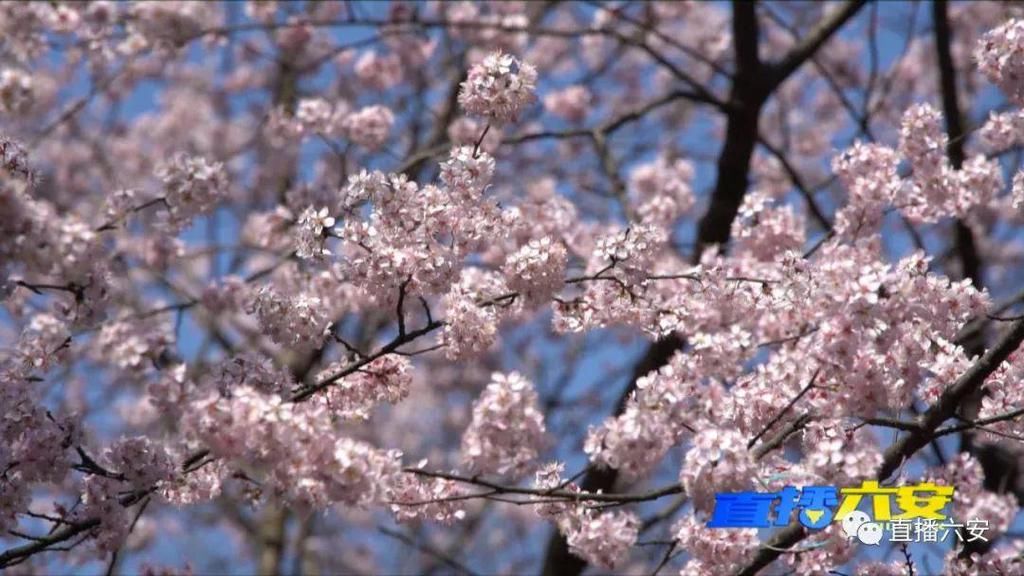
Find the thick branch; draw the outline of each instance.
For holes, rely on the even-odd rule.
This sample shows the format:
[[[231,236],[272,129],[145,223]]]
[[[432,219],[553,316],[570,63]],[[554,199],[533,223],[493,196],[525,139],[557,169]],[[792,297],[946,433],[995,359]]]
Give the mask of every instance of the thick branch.
[[[818,23],[807,35],[803,41],[793,48],[783,60],[776,64],[771,66],[769,89],[772,90],[783,82],[814,54],[848,21],[866,4],[868,0],[851,0]]]
[[[68,525],[55,531],[51,534],[39,538],[28,544],[6,550],[0,554],[0,568],[5,568],[19,562],[23,559],[39,552],[45,551],[51,546],[67,541],[79,534],[98,527],[100,523],[100,519],[91,519],[82,522]]]

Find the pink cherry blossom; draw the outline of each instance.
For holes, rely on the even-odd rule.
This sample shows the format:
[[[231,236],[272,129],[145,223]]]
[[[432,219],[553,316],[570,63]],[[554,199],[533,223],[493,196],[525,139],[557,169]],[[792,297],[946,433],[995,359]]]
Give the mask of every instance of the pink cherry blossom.
[[[914,4],[619,2],[591,6],[526,2],[101,2],[0,2],[0,571],[7,573],[418,573],[859,574],[1020,574],[1024,419],[1023,172],[1018,164],[1024,133],[1024,25],[1015,6],[992,2]],[[709,527],[722,493],[869,483],[890,487],[929,482],[956,487],[946,515],[957,522],[987,522],[989,543],[920,543],[877,553],[831,526]]]
[[[482,61],[471,68],[467,80],[462,83],[459,95],[459,104],[469,113],[486,117],[500,124],[516,118],[525,107],[533,102],[537,72],[533,66],[510,55],[499,51],[487,55]]]
[[[533,465],[539,451],[546,443],[543,417],[539,410],[537,394],[532,384],[517,373],[503,374],[495,373],[484,391],[474,403],[472,421],[463,436],[462,445],[462,457],[467,466],[474,471],[520,475]]]

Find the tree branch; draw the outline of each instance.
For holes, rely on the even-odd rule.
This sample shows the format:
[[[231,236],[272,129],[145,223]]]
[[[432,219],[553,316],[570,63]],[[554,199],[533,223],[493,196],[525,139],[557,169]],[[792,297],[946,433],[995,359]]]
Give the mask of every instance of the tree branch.
[[[961,401],[979,389],[987,378],[1024,342],[1024,320],[1015,322],[1008,332],[943,393],[935,403],[916,420],[918,428],[901,437],[884,453],[882,462],[875,476],[878,481],[886,480],[915,453],[933,439],[936,431],[942,423],[953,416]],[[806,529],[797,522],[783,529],[757,552],[753,560],[738,573],[742,576],[752,576],[770,564],[784,552],[804,539],[807,534]]]

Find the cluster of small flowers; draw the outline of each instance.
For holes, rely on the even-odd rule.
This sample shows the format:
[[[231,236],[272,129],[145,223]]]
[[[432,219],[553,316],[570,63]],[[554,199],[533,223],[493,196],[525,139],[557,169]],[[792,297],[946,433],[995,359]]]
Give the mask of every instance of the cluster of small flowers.
[[[647,269],[666,240],[666,233],[662,230],[650,225],[639,225],[620,230],[613,230],[597,239],[591,261],[588,267],[588,272],[595,273],[610,266],[615,270],[630,272],[631,277],[644,278]]]
[[[160,377],[150,383],[147,387],[147,398],[150,405],[159,412],[173,418],[177,418],[186,407],[195,389],[194,382],[186,376],[186,367],[185,363],[179,363],[161,372]]]
[[[235,388],[230,400],[213,393],[196,401],[184,417],[184,426],[221,458],[264,469],[273,488],[298,504],[319,507],[331,502],[362,505],[384,500],[400,471],[400,453],[381,451],[367,444],[339,436],[330,414],[322,403],[289,403],[276,394],[265,394],[247,386]]]
[[[1024,76],[1024,20],[1012,19],[986,33],[979,42],[975,50],[975,57],[982,72],[1008,96],[1019,104],[1024,104],[1024,85],[1021,81]]]
[[[481,4],[470,2],[451,3],[447,10],[447,18],[453,25],[448,32],[454,37],[463,38],[472,45],[503,49],[509,51],[521,48],[527,41],[525,30],[529,23],[529,18],[523,11],[522,4],[513,2],[505,3]]]
[[[28,153],[22,145],[16,141],[4,136],[0,136],[0,168],[7,174],[12,175],[24,182],[32,183],[36,178],[36,174],[29,161]]]
[[[330,329],[331,320],[327,308],[320,298],[306,293],[287,295],[270,286],[262,286],[247,304],[246,312],[257,317],[262,331],[278,344],[299,350],[309,350],[319,346]]]
[[[6,448],[0,452],[0,491],[0,528],[7,529],[17,525],[17,514],[24,512],[28,507],[34,483],[60,483],[68,472],[71,462],[67,447],[80,439],[76,422],[68,418],[52,414],[39,401],[31,374],[31,362],[17,362],[12,358],[0,364],[0,444]]]
[[[835,384],[842,400],[833,404],[861,417],[871,417],[878,409],[900,409],[926,381],[922,368],[930,365],[936,352],[931,345],[937,337],[952,340],[965,321],[986,311],[988,297],[966,282],[951,283],[947,278],[927,273],[927,262],[919,253],[904,259],[894,266],[880,263],[876,249],[861,245],[829,244],[821,248],[819,256],[798,275],[787,275],[784,282],[771,288],[781,321],[790,320],[792,325],[817,327],[814,335],[800,340],[794,360],[805,363],[807,352],[849,368]],[[794,319],[792,303],[799,303],[800,315]],[[773,313],[760,319],[764,326],[772,322]]]
[[[679,547],[690,554],[691,558],[680,571],[681,576],[724,576],[734,574],[741,570],[752,554],[760,545],[757,528],[747,528],[723,530],[706,527],[703,521],[692,515],[685,515],[673,528]]]
[[[919,172],[930,176],[949,168],[946,150],[948,138],[943,127],[941,113],[929,104],[917,104],[908,109],[903,115],[900,131],[899,151],[913,166],[915,173]]]
[[[997,154],[1024,143],[1024,111],[1017,110],[1008,112],[991,112],[987,120],[978,131],[978,137],[985,146],[987,152]]]
[[[121,499],[161,488],[175,477],[174,465],[170,454],[161,446],[144,437],[121,438],[105,450],[100,460],[105,468],[117,476],[90,475],[85,478],[82,499],[83,506],[71,513],[74,520],[99,519],[100,525],[96,537],[96,546],[103,551],[113,551],[121,546],[129,531],[129,515]]]
[[[600,427],[590,427],[583,449],[594,463],[620,470],[624,476],[631,478],[638,477],[653,469],[665,454],[677,441],[677,435],[671,433],[672,423],[665,418],[663,412],[645,410],[637,403],[631,402],[622,414],[604,423]]]
[[[566,467],[563,462],[550,462],[540,466],[535,472],[533,487],[542,490],[554,490],[561,489],[570,491],[579,492],[578,484],[564,482],[562,476]],[[564,514],[571,513],[575,508],[575,504],[567,501],[554,500],[534,505],[534,512],[543,517],[556,519]]]
[[[879,445],[870,431],[864,428],[847,433],[839,420],[823,420],[811,423],[807,427],[802,440],[806,456],[805,463],[810,471],[819,477],[838,484],[857,481],[871,476],[882,462],[883,457]]]
[[[149,438],[137,436],[118,440],[105,450],[102,459],[104,464],[121,475],[131,490],[148,490],[172,478],[174,473],[174,463],[164,447],[154,444]]]
[[[4,4],[0,10],[0,33],[4,37],[5,51],[16,59],[23,61],[28,61],[40,55],[47,45],[46,40],[48,14],[53,8],[48,4],[24,3]]]
[[[8,115],[22,114],[30,108],[34,100],[33,80],[29,74],[19,69],[11,68],[0,69],[0,111]]]
[[[897,171],[900,160],[896,151],[879,144],[866,144],[859,141],[832,160],[832,169],[848,192],[848,203],[836,216],[836,231],[843,237],[865,235],[875,230],[880,223],[883,208],[893,203],[902,185]]]
[[[230,397],[235,389],[244,386],[253,387],[265,393],[286,393],[291,387],[294,381],[287,369],[277,367],[273,360],[258,354],[250,352],[244,352],[226,359],[214,366],[203,376],[202,381],[205,389],[216,389],[223,397]]]
[[[537,71],[532,65],[520,61],[511,55],[499,51],[490,54],[470,69],[467,80],[462,83],[458,99],[461,106],[469,113],[485,117],[499,124],[515,119],[524,108],[533,102]]]
[[[806,355],[803,351],[795,352],[783,348],[753,370],[735,378],[735,384],[730,388],[729,393],[716,404],[714,413],[722,415],[721,421],[727,421],[751,438],[781,413],[783,408],[813,376],[815,367],[806,361]],[[813,406],[819,400],[812,389],[802,401]],[[777,426],[784,426],[792,415],[787,411]],[[714,397],[718,391],[710,390],[704,393]],[[762,441],[768,440],[762,436]]]
[[[373,151],[378,149],[387,141],[395,120],[392,111],[386,107],[378,105],[373,105],[359,110],[347,116],[343,122],[345,133],[352,142],[368,150]]]
[[[758,477],[758,467],[747,448],[747,439],[739,430],[718,428],[708,423],[694,435],[692,444],[686,455],[678,477],[697,510],[707,512],[712,509],[715,493],[741,491],[751,488],[753,480]]]
[[[644,300],[636,287],[627,288],[616,282],[606,281],[596,282],[589,282],[584,294],[570,300],[556,300],[552,306],[554,313],[551,326],[557,333],[576,333],[617,324],[645,326],[652,324],[655,315],[649,303]]]
[[[1011,186],[1011,191],[1012,205],[1015,210],[1024,210],[1024,170],[1020,170],[1014,175]]]
[[[128,54],[135,54],[150,46],[168,49],[174,49],[197,37],[204,29],[215,26],[221,19],[216,5],[206,3],[174,0],[142,1],[131,4],[129,23],[129,37],[121,44],[121,50]]]
[[[482,196],[486,188],[491,182],[495,168],[494,158],[485,152],[475,151],[471,146],[459,146],[451,150],[449,159],[442,163],[440,177],[453,193],[467,196],[467,200],[475,200]]]
[[[349,183],[341,195],[341,209],[349,211],[363,202],[370,201],[373,207],[366,219],[349,218],[340,232],[345,257],[343,274],[349,282],[365,287],[368,296],[382,304],[393,304],[401,294],[408,296],[445,292],[458,276],[461,263],[466,254],[480,249],[505,235],[518,213],[514,210],[503,210],[491,201],[484,199],[484,193],[494,173],[494,159],[470,146],[456,146],[441,167],[441,178],[445,188],[429,185],[421,187],[404,175],[362,172],[349,178]],[[455,289],[447,299],[453,308],[458,307],[469,317],[480,315],[465,298],[465,291]],[[480,76],[485,73],[479,69],[470,75],[479,85],[508,82],[530,74],[505,70],[503,77],[485,82]],[[474,82],[463,83],[463,95],[468,94]],[[494,66],[501,68],[505,59],[495,55]],[[451,348],[448,354],[458,354],[458,348]],[[515,80],[516,90],[521,90],[520,80]]]
[[[443,302],[447,321],[443,329],[442,338],[446,355],[450,359],[464,358],[485,351],[493,345],[497,337],[498,325],[501,319],[515,303],[509,304],[507,300],[495,301],[511,294],[502,275],[473,267],[464,269],[461,273],[459,280],[443,298]]]
[[[527,239],[546,235],[555,238],[561,238],[570,246],[576,237],[573,225],[580,222],[578,211],[574,203],[565,196],[558,192],[558,185],[555,179],[549,176],[540,178],[527,186],[526,194],[517,207],[520,214],[520,221],[530,225],[517,228],[516,236],[521,242]]]
[[[1020,543],[1015,542],[1007,546],[998,546],[982,554],[976,552],[965,558],[960,556],[961,549],[953,549],[947,553],[944,562],[944,573],[948,576],[1018,576],[1021,572],[1020,557],[1024,552]],[[901,574],[905,573],[905,563],[904,570]]]
[[[691,209],[695,203],[695,197],[691,186],[695,172],[692,163],[684,159],[672,160],[665,156],[660,156],[652,162],[640,165],[632,171],[629,181],[629,189],[636,199],[638,215],[643,223],[664,227],[670,226],[676,219]]]
[[[237,312],[243,309],[248,291],[247,286],[241,277],[234,275],[230,275],[221,278],[205,287],[200,298],[202,305],[213,314],[218,314],[226,312]]]
[[[29,182],[16,178],[0,178],[0,211],[4,216],[0,221],[0,271],[14,264],[23,267],[24,271],[60,278],[62,284],[75,289],[74,298],[58,300],[58,308],[76,326],[85,326],[103,316],[108,286],[104,254],[105,248],[94,229],[74,214],[63,214],[50,202],[34,198],[30,191]]]
[[[23,330],[18,342],[17,351],[21,358],[23,363],[35,369],[45,371],[67,358],[67,352],[71,339],[70,330],[66,322],[49,314],[38,314],[33,316],[28,326]]]
[[[584,447],[592,462],[617,469],[627,478],[639,478],[653,469],[669,449],[680,442],[685,431],[686,412],[699,400],[700,391],[693,386],[693,381],[686,375],[694,373],[693,356],[677,354],[663,367],[638,379],[636,387],[622,414],[590,429]]]
[[[372,201],[373,209],[366,220],[348,218],[340,233],[345,251],[345,274],[349,280],[365,288],[368,296],[385,304],[394,304],[402,288],[407,296],[445,292],[459,273],[458,269],[465,255],[505,236],[516,215],[515,210],[503,210],[492,201],[482,197],[482,191],[474,188],[441,188],[431,185],[420,187],[402,174],[361,173],[351,177],[341,200],[344,207],[353,207],[366,200]],[[462,155],[456,149],[454,158],[445,170],[454,182],[466,183],[465,174],[476,185],[484,184],[473,170],[480,168],[480,158]],[[472,163],[472,167],[460,164],[460,157]]]
[[[248,216],[241,232],[241,237],[244,242],[249,245],[277,252],[294,246],[294,235],[291,230],[295,221],[294,214],[286,207],[280,204],[272,210],[264,212],[254,212]]]
[[[158,492],[163,499],[172,504],[180,506],[194,505],[199,503],[208,502],[219,496],[222,490],[224,481],[231,476],[232,470],[227,463],[221,460],[205,460],[200,467],[195,467],[187,472],[175,474],[171,480],[161,483]]]
[[[930,105],[920,104],[911,108],[904,114],[901,128],[900,151],[913,167],[913,173],[899,200],[900,208],[912,221],[931,222],[948,215],[965,216],[974,205],[986,205],[1002,188],[1002,172],[998,162],[978,156],[968,159],[960,170],[954,170],[946,156],[945,150],[947,138],[943,129],[941,114]]]
[[[586,117],[592,101],[592,93],[584,86],[577,85],[567,87],[561,90],[550,92],[544,98],[545,109],[552,114],[570,122],[582,122]]]
[[[222,163],[218,162],[211,163],[204,158],[181,153],[157,168],[156,175],[163,183],[166,203],[168,209],[170,223],[173,229],[180,230],[187,226],[195,216],[210,212],[227,193],[228,183],[227,174]]]
[[[633,226],[624,230],[615,228],[596,239],[594,248],[586,269],[587,276],[599,276],[603,280],[586,282],[582,295],[574,299],[555,302],[554,309],[553,327],[560,332],[575,332],[617,324],[649,326],[657,312],[646,295],[651,286],[648,277],[654,259],[667,237],[664,229],[646,224]]]
[[[398,522],[425,519],[445,525],[449,525],[465,518],[467,512],[461,507],[462,501],[454,499],[466,493],[457,482],[442,478],[426,478],[413,473],[406,473],[399,477],[392,488],[393,492],[391,509]],[[420,463],[419,469],[426,465],[426,461]]]
[[[986,392],[983,398],[979,414],[979,418],[989,418],[1009,413],[1024,405],[1024,390],[1019,384],[1024,376],[1024,356],[1018,351],[1011,354],[1009,358],[986,380],[984,387]],[[993,423],[988,427],[1003,433],[1017,435],[1024,433],[1024,424],[1018,419],[1011,419]]]
[[[508,374],[494,373],[489,384],[473,405],[471,423],[463,435],[461,452],[463,461],[473,473],[488,473],[521,475],[529,469],[539,452],[546,444],[546,431],[537,393],[531,383],[518,373],[513,372]]]
[[[299,101],[295,110],[295,119],[302,126],[304,133],[320,133],[331,136],[335,135],[340,128],[343,119],[349,111],[346,101],[338,101],[333,105],[322,98],[307,98]]]
[[[562,288],[567,260],[567,251],[561,242],[553,241],[549,236],[532,240],[507,257],[502,269],[509,289],[519,294],[526,302],[534,304],[546,303]]]
[[[245,15],[250,18],[259,22],[266,23],[271,23],[275,21],[280,8],[280,3],[275,0],[250,0],[245,2]]]
[[[118,238],[118,246],[123,249],[126,254],[137,257],[151,269],[165,273],[171,265],[177,263],[185,254],[185,242],[176,237],[168,235],[158,235],[145,238],[141,241],[132,241],[122,238]]]
[[[340,208],[345,211],[351,211],[367,201],[384,202],[390,193],[393,179],[396,190],[401,184],[396,178],[379,171],[369,171],[362,169],[357,173],[349,176],[345,186],[339,193]]]
[[[834,522],[821,531],[812,532],[802,544],[809,550],[805,553],[781,559],[781,564],[795,576],[817,576],[826,574],[836,566],[845,564],[853,559],[855,555],[862,550],[857,541],[847,537],[840,522]],[[808,481],[804,486],[813,484]],[[904,574],[906,571],[906,566],[904,561]]]
[[[120,188],[107,195],[104,204],[104,208],[103,212],[107,219],[106,224],[113,226],[123,223],[127,216],[140,204],[138,200],[138,191],[131,188]]]
[[[127,372],[139,373],[145,370],[152,362],[156,361],[173,340],[162,324],[143,320],[122,320],[105,323],[100,330],[94,342],[93,355],[98,361],[107,363]]]
[[[331,411],[347,419],[367,419],[373,407],[383,402],[395,404],[408,397],[412,380],[412,365],[406,357],[391,354],[382,356],[371,362],[361,369],[334,382],[321,394],[317,396],[316,401],[324,403]],[[317,379],[320,382],[326,381],[346,368],[348,363],[340,362],[329,366],[320,372]]]
[[[1016,517],[1020,507],[1012,492],[996,493],[985,488],[985,472],[977,459],[969,453],[960,453],[943,467],[931,470],[926,479],[943,485],[956,486],[950,516],[961,521],[978,520],[987,522],[986,538],[992,540],[1004,534]]]
[[[402,60],[398,54],[381,55],[375,51],[371,50],[362,54],[356,61],[354,67],[355,75],[363,85],[376,90],[388,90],[400,84],[403,79],[403,71]]]
[[[109,272],[103,263],[97,263],[95,271],[77,276],[70,276],[77,290],[73,297],[57,302],[56,309],[62,317],[66,318],[73,328],[81,328],[94,326],[106,317],[110,286]]]
[[[296,227],[296,254],[299,258],[308,259],[315,259],[331,254],[325,245],[326,241],[325,230],[328,230],[334,226],[335,219],[329,215],[328,209],[325,207],[318,210],[311,205],[300,214]]]
[[[1004,188],[1003,171],[998,159],[977,155],[966,160],[960,170],[956,172],[955,185],[954,207],[950,214],[963,218],[975,207],[984,207],[990,204]]]
[[[540,516],[553,519],[558,529],[565,537],[571,552],[592,564],[609,569],[614,568],[626,555],[635,542],[639,533],[640,523],[636,516],[628,512],[610,512],[600,513],[580,502],[564,501],[554,501],[536,505],[535,510]],[[542,490],[562,490],[580,493],[579,485],[563,482],[564,463],[550,462],[538,468],[535,474],[534,488]]]
[[[269,111],[263,127],[263,134],[270,147],[281,150],[287,150],[290,146],[298,143],[305,137],[311,134],[315,134],[323,126],[311,127],[301,121],[286,106],[278,106]],[[306,109],[308,113],[313,111]]]
[[[341,236],[347,244],[348,256],[343,262],[346,278],[363,288],[367,297],[376,300],[382,305],[389,305],[397,301],[403,285],[407,296],[436,292],[448,286],[455,272],[454,254],[444,245],[426,238],[421,242],[411,234],[402,237],[399,229],[386,226],[381,222],[347,222],[341,231]]]
[[[101,266],[103,249],[101,241],[92,226],[80,219],[76,215],[70,214],[55,224],[59,225],[53,231],[56,235],[53,247],[60,260],[49,264],[50,269],[59,270],[64,278],[74,280],[87,276]]]
[[[114,552],[121,548],[129,532],[130,518],[128,510],[123,506],[119,498],[119,493],[122,486],[119,481],[99,475],[89,475],[84,479],[81,500],[82,505],[71,514],[71,520],[77,522],[96,519],[100,523],[93,536],[92,544],[101,552]]]
[[[559,518],[559,528],[565,535],[570,551],[590,563],[606,569],[614,568],[627,554],[629,550],[636,542],[641,523],[634,513],[621,511],[613,512],[599,512],[580,506],[574,513],[566,514]]]
[[[738,256],[747,256],[765,262],[773,262],[781,255],[789,251],[799,251],[806,243],[806,224],[804,214],[796,212],[790,204],[773,205],[766,193],[760,190],[753,190],[745,196],[737,217],[732,223],[732,236],[735,244],[734,253]]]
[[[438,46],[438,39],[431,35],[424,35],[421,30],[411,21],[415,20],[408,5],[401,5],[392,16],[392,23],[382,28],[384,35],[384,42],[390,50],[391,54],[396,55],[405,69],[418,69],[426,65]],[[397,11],[402,11],[401,15],[397,15]]]

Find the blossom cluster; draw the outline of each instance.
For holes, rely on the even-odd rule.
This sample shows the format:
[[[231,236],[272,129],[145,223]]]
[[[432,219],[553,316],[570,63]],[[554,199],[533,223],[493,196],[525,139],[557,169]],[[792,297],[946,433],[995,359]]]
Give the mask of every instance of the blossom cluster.
[[[188,225],[195,216],[210,212],[226,195],[228,183],[225,168],[220,162],[211,162],[204,158],[180,153],[157,168],[156,175],[164,185],[164,200],[167,206],[171,225],[174,229],[181,229]]]
[[[33,103],[33,81],[30,75],[21,70],[10,68],[0,69],[0,110],[9,115],[17,114],[25,111]]]
[[[1024,104],[1024,89],[1020,80],[1024,77],[1024,20],[1012,19],[986,33],[976,48],[975,57],[982,72],[994,83],[1019,104]]]
[[[509,315],[516,303],[505,279],[502,275],[477,268],[466,268],[461,272],[459,280],[451,288],[443,299],[446,316],[449,320],[445,325],[442,334],[446,357],[453,359],[474,356],[489,349],[497,340],[499,323],[504,317]]]
[[[215,392],[197,399],[186,416],[184,426],[221,458],[262,468],[275,491],[297,504],[316,508],[332,502],[363,505],[384,500],[401,469],[397,452],[379,450],[365,443],[339,435],[325,405],[318,403],[290,403],[277,394],[268,394],[244,385],[234,389],[228,398]]]
[[[481,62],[470,69],[467,79],[462,83],[458,101],[469,113],[485,117],[499,124],[515,119],[525,107],[533,102],[537,71],[531,64],[522,61],[509,54],[498,52],[487,55]]]
[[[564,273],[567,261],[567,251],[561,243],[553,242],[548,236],[540,239],[532,240],[507,258],[503,266],[503,270],[508,288],[517,293],[527,302],[536,303],[548,303],[552,296],[561,289],[564,283]]]
[[[376,359],[354,373],[333,381],[324,394],[318,397],[318,401],[323,402],[331,411],[347,419],[367,419],[372,408],[381,403],[397,404],[408,396],[412,380],[412,366],[408,359],[400,356],[387,355]],[[348,363],[339,363],[324,368],[317,380],[324,383],[345,370]]]
[[[695,175],[693,164],[684,158],[672,159],[662,156],[650,163],[643,164],[633,169],[629,181],[629,187],[635,199],[637,214],[644,223],[664,227],[671,226],[677,218],[692,209],[695,203],[695,196],[692,189],[692,182]]]
[[[420,519],[426,519],[443,524],[451,524],[466,517],[466,513],[459,498],[466,493],[456,481],[443,478],[426,478],[411,472],[398,477],[394,485],[391,509],[397,521],[404,522]]]
[[[306,293],[290,295],[265,285],[258,290],[247,304],[246,311],[257,317],[263,331],[279,344],[298,349],[312,349],[319,346],[330,329],[331,319],[321,299],[317,296]]]
[[[467,467],[474,472],[519,475],[527,471],[533,464],[539,452],[546,444],[546,431],[537,394],[532,384],[519,374],[514,372],[507,374],[495,373],[479,398],[474,402],[472,421],[462,437],[462,458]]]
[[[571,552],[593,564],[609,570],[620,564],[636,541],[640,531],[640,521],[632,512],[610,511],[598,511],[589,507],[583,502],[556,502],[537,506],[536,510],[539,515],[553,518],[558,529],[564,536]],[[560,489],[581,492],[576,484],[563,481],[564,463],[549,463],[537,470],[534,485],[537,489],[550,490]]]

